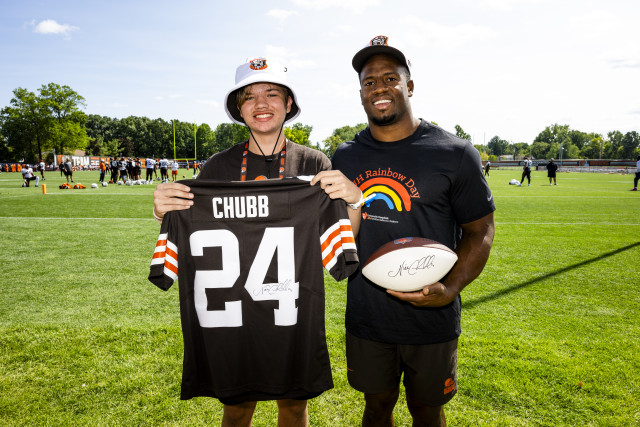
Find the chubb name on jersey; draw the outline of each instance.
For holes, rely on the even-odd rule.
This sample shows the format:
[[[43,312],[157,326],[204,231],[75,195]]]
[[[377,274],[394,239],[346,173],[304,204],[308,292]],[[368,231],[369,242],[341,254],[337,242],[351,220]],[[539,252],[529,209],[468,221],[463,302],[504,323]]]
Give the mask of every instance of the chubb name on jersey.
[[[257,196],[239,196],[215,197],[212,199],[213,211],[213,216],[218,219],[227,218],[225,219],[261,218],[269,216],[269,198],[265,195],[259,195]]]

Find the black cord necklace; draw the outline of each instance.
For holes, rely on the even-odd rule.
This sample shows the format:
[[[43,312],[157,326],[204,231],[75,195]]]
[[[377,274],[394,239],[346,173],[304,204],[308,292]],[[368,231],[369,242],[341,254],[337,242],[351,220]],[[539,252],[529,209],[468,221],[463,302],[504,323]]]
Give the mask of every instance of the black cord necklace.
[[[271,154],[271,158],[268,158],[264,153],[259,144],[257,140],[254,136],[250,128],[249,129],[251,137],[256,143],[262,155],[265,162],[268,165],[267,170],[267,178],[270,179],[271,177],[271,169],[270,164],[273,160],[273,157],[279,138],[282,134],[284,123],[283,123],[275,143]],[[246,181],[247,165],[248,151],[249,143],[249,139],[245,144],[242,162],[241,167],[241,181]],[[280,159],[279,178],[284,178],[284,167],[286,156],[286,137],[280,155]]]

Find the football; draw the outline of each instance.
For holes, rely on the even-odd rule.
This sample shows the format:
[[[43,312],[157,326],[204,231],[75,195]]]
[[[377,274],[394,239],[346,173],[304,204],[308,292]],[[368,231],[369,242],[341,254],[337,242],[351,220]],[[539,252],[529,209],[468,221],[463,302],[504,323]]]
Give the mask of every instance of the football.
[[[457,254],[444,245],[429,239],[418,237],[405,237],[385,244],[379,248],[371,255],[362,268],[362,274],[368,279],[380,286],[389,289],[404,292],[415,291],[438,281],[448,273],[457,261]]]

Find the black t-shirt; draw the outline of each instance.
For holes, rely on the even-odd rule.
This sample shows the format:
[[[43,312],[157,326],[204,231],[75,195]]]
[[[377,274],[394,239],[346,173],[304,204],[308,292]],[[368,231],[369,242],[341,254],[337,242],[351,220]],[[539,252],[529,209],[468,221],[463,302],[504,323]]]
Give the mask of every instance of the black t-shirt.
[[[150,270],[149,280],[165,291],[179,279],[180,308],[184,343],[183,377],[181,399],[189,399],[198,395],[228,399],[265,400],[305,397],[318,394],[333,387],[324,326],[324,266],[336,280],[342,280],[354,272],[358,262],[354,240],[344,201],[331,199],[320,187],[295,178],[240,182],[225,182],[200,179],[179,181],[189,186],[194,195],[194,204],[189,210],[173,211],[165,215]]]
[[[417,130],[405,139],[393,142],[380,142],[373,139],[368,128],[358,134],[354,141],[341,144],[333,158],[333,169],[340,170],[362,190],[365,196],[376,194],[362,209],[362,220],[356,241],[360,260],[364,263],[375,250],[387,242],[404,237],[423,237],[437,241],[454,250],[461,236],[461,225],[479,219],[495,210],[492,194],[484,178],[479,153],[470,143],[422,120]],[[417,308],[388,295],[385,290],[366,279],[359,271],[349,278],[346,317],[346,330],[359,337],[380,342],[407,344],[428,344],[448,341],[460,335],[460,296],[443,308]]]

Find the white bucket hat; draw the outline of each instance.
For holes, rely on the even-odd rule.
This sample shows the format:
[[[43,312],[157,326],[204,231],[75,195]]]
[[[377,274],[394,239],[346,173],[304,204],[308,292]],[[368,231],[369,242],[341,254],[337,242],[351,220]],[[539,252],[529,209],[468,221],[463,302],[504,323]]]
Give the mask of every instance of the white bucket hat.
[[[411,62],[406,57],[401,50],[401,46],[396,43],[390,44],[390,37],[383,35],[372,38],[367,45],[355,54],[352,60],[352,66],[359,74],[367,60],[373,56],[378,54],[382,54],[390,56],[396,59],[401,64],[405,66],[409,71],[411,67]]]
[[[244,63],[237,67],[235,78],[235,86],[229,90],[225,98],[225,109],[227,114],[232,121],[241,125],[245,125],[244,119],[241,116],[237,106],[236,92],[246,86],[256,83],[272,83],[281,85],[287,88],[293,100],[291,110],[286,116],[285,123],[293,120],[300,114],[300,110],[295,93],[286,81],[286,67],[271,61],[263,57],[257,57],[259,58],[249,59]]]

